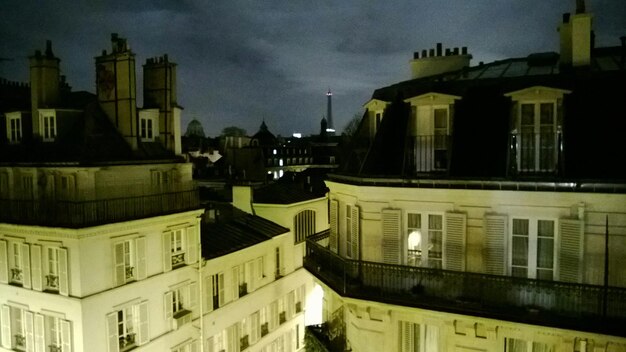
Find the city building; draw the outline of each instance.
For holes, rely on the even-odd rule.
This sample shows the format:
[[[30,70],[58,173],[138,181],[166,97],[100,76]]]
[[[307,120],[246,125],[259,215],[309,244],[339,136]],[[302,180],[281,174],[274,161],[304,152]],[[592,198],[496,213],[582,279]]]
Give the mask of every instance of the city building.
[[[180,108],[177,104],[175,66],[166,56],[148,59],[143,67],[144,106],[139,108],[136,101],[135,58],[125,39],[114,33],[111,37],[112,50],[95,57],[97,93],[72,92],[60,74],[60,59],[55,56],[49,41],[44,53],[37,51],[30,58],[30,84],[4,83],[0,125],[0,350],[68,352],[91,351],[194,351],[199,339],[198,329],[184,322],[199,318],[198,279],[200,218],[203,212],[192,178],[191,166],[180,155]]]
[[[340,171],[328,175],[331,231],[317,233],[308,240],[305,265],[324,289],[324,325],[307,330],[312,336],[350,351],[626,351],[626,265],[626,176],[623,157],[626,108],[626,45],[595,48],[591,13],[587,12],[583,1],[578,0],[575,14],[564,14],[559,26],[560,52],[541,53],[471,66],[467,48],[443,49],[442,45],[413,55],[411,79],[376,90],[366,108],[352,146],[351,155]]]

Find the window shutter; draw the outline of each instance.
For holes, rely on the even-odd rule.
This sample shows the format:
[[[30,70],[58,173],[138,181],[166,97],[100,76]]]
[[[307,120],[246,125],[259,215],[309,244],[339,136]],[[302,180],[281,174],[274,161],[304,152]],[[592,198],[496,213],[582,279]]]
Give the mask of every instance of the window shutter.
[[[136,260],[137,280],[141,280],[147,278],[146,255],[146,241],[145,237],[139,237],[135,240],[136,248]]]
[[[68,250],[65,248],[59,248],[58,251],[59,278],[59,292],[61,295],[68,296],[69,294],[68,270]]]
[[[36,313],[34,316],[34,350],[37,352],[45,352],[45,333],[44,316]]]
[[[446,236],[443,242],[444,258],[444,269],[448,270],[465,271],[466,255],[465,256],[466,244],[466,227],[467,217],[465,213],[460,213],[448,212],[445,216]]]
[[[23,242],[20,246],[22,263],[23,275],[23,288],[31,288],[31,282],[30,259],[30,246]]]
[[[248,292],[252,292],[256,287],[254,277],[255,279],[254,270],[254,262],[252,261],[247,261],[245,265],[245,277],[244,281],[245,283],[246,281],[247,285]]]
[[[29,311],[23,311],[23,319],[24,319],[23,323],[25,339],[25,343],[26,351],[30,352],[34,351],[34,336],[33,317],[33,313]]]
[[[383,236],[382,241],[382,252],[383,263],[392,264],[401,264],[401,218],[401,214],[399,209],[383,209],[381,214],[382,216],[382,232]]]
[[[41,257],[42,247],[39,245],[31,245],[31,271],[32,275],[31,280],[32,288],[38,291],[42,291],[42,274]]]
[[[231,291],[229,297],[232,297],[232,300],[237,299],[239,296],[238,288],[239,286],[239,268],[240,267],[236,266],[232,268],[231,273],[232,271],[231,281],[231,285],[228,285],[231,287]]]
[[[506,275],[506,255],[507,217],[506,215],[496,214],[485,214],[484,220],[485,236],[484,258],[485,264],[485,270],[487,274],[502,275]]]
[[[60,329],[61,333],[61,344],[62,350],[63,352],[67,351],[71,351],[71,325],[69,321],[65,320],[59,320]]]
[[[338,253],[338,200],[330,200],[330,229],[329,244],[330,248],[334,253]]]
[[[190,352],[198,352],[198,349],[199,341],[195,340],[190,343]]]
[[[197,226],[190,226],[186,228],[187,244],[187,252],[188,252],[186,256],[187,260],[187,264],[191,264],[196,262],[198,258],[198,245]]]
[[[0,336],[1,338],[2,347],[9,349],[11,349],[11,330],[10,311],[10,307],[7,305],[3,305],[0,316],[1,332]]]
[[[116,286],[121,285],[125,283],[125,274],[124,251],[124,242],[119,242],[114,245],[114,278]]]
[[[189,295],[189,308],[195,308],[198,302],[198,283],[194,282],[188,285]]]
[[[226,285],[227,287],[225,276],[223,273],[219,273],[218,276],[218,299],[219,307],[222,307],[226,302],[227,301],[226,296]],[[213,309],[218,308],[218,307],[213,307],[215,308]]]
[[[583,245],[584,231],[583,221],[576,219],[559,219],[559,226],[560,242],[558,255],[559,265],[559,280],[561,281],[578,283],[582,282]]]
[[[203,300],[203,309],[205,312],[209,312],[213,310],[213,299],[212,276],[208,276],[203,278],[203,291],[204,291],[201,297]]]
[[[167,272],[172,270],[171,256],[171,238],[172,234],[171,231],[166,231],[163,235],[163,268],[164,272]]]
[[[0,283],[8,284],[8,265],[7,246],[7,242],[4,240],[0,240]]]
[[[164,298],[164,305],[165,319],[168,320],[172,318],[173,316],[173,292],[169,291],[165,293]]]
[[[352,253],[352,259],[360,259],[359,247],[360,231],[360,208],[357,206],[352,206],[351,213],[351,231]]]
[[[119,352],[119,343],[117,327],[117,312],[114,312],[107,315],[106,319],[107,321],[108,350],[110,352]]]
[[[148,301],[142,301],[138,306],[138,344],[143,345],[149,341],[149,324]]]

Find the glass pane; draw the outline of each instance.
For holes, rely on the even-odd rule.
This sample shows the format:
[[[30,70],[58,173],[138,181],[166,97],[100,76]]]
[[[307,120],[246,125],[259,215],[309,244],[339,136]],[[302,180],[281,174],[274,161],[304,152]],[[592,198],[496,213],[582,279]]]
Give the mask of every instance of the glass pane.
[[[554,260],[554,240],[550,238],[538,238],[537,249],[537,268],[547,268],[552,269]]]
[[[421,218],[420,214],[410,213],[408,213],[408,228],[414,229],[415,228],[421,228]]]
[[[548,220],[539,220],[538,223],[538,236],[543,237],[554,237],[554,221]]]
[[[526,278],[528,275],[528,271],[526,267],[512,267],[511,274],[514,277],[519,277]]]
[[[534,104],[522,104],[521,107],[521,125],[523,126],[534,125]]]
[[[528,263],[528,237],[520,236],[513,236],[512,241],[512,264],[515,265],[526,266]]]
[[[528,236],[529,230],[528,231],[529,224],[529,220],[525,219],[513,219],[513,235]]]
[[[543,103],[541,104],[540,105],[540,123],[543,125],[547,124],[552,125],[554,121],[554,107],[553,103]]]
[[[434,111],[435,129],[446,129],[447,127],[447,109],[435,109]]]
[[[441,230],[442,228],[442,216],[440,215],[429,215],[429,229],[434,230]]]
[[[507,342],[506,351],[509,352],[528,352],[527,349],[527,344],[525,340],[511,338],[507,338]]]
[[[549,269],[548,270],[544,269],[537,269],[537,279],[544,280],[553,280],[553,270]]]

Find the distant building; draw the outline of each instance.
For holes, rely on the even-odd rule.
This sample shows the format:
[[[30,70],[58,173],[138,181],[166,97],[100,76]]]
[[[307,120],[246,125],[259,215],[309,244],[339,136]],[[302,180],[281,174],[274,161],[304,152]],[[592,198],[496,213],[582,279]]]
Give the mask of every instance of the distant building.
[[[541,53],[472,66],[467,49],[443,49],[442,45],[413,56],[411,79],[378,89],[373,94],[352,144],[351,154],[339,171],[328,175],[331,231],[313,236],[307,243],[305,265],[324,289],[324,325],[308,332],[350,351],[626,351],[626,271],[623,259],[626,254],[626,173],[624,169],[626,98],[626,45],[600,48],[593,47],[592,15],[584,10],[584,1],[578,1],[576,14],[565,14],[559,27],[561,53]]]

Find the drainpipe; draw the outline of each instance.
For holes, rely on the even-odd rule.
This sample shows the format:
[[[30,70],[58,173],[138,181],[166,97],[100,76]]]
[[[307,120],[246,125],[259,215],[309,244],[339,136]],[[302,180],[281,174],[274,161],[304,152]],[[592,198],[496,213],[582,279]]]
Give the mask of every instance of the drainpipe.
[[[608,215],[607,213],[605,223],[605,252],[604,275],[604,286],[603,309],[603,316],[606,317],[607,313],[607,306],[609,278],[609,240],[608,219]]]
[[[200,352],[204,352],[204,325],[203,323],[204,319],[203,308],[204,310],[203,303],[204,300],[203,295],[203,279],[202,270],[203,264],[201,238],[201,216],[196,219],[197,223],[198,235],[198,281],[200,293],[199,292],[200,303],[199,301],[200,324]]]

